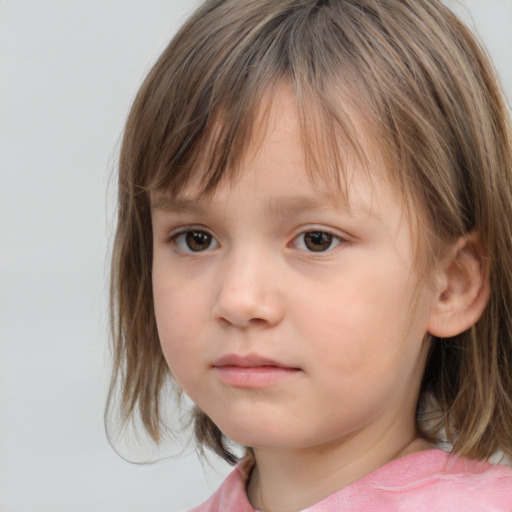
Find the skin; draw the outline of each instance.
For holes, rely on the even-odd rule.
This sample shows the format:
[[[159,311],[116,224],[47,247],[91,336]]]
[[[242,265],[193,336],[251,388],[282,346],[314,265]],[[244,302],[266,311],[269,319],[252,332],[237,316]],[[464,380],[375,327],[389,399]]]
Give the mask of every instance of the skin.
[[[183,196],[160,207],[156,196],[152,216],[154,245],[153,280],[155,311],[162,349],[174,377],[192,399],[234,442],[253,447],[256,463],[247,491],[253,507],[280,512],[305,508],[398,457],[430,448],[416,430],[415,410],[428,350],[428,329],[440,291],[425,286],[416,273],[413,253],[416,241],[401,207],[400,198],[386,181],[384,161],[379,154],[371,155],[372,185],[366,179],[356,161],[346,171],[350,176],[349,204],[335,198],[328,183],[311,184],[304,164],[297,114],[289,92],[281,90],[271,108],[269,128],[262,143],[244,159],[239,179],[221,183],[211,198],[197,199],[193,185],[186,189]],[[253,370],[235,369],[234,377],[218,361],[231,356],[268,358],[285,369],[269,369],[267,376],[254,377]],[[306,233],[332,241],[319,252]]]

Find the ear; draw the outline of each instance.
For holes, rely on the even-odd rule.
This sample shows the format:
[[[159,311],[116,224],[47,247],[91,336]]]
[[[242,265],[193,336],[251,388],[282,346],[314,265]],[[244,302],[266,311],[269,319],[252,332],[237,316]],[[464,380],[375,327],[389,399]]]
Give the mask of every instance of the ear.
[[[479,234],[471,233],[454,242],[447,254],[438,277],[438,283],[427,331],[437,337],[445,338],[457,335],[472,327],[479,319],[487,304],[490,292],[489,281],[489,266]]]

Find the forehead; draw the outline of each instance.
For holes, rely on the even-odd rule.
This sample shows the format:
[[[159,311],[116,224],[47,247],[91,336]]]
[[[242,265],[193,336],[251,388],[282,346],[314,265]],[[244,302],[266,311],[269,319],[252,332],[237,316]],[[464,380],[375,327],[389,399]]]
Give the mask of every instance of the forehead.
[[[312,112],[305,127],[301,120],[301,113],[294,96],[289,88],[281,87],[270,97],[264,99],[255,115],[250,140],[233,168],[226,172],[216,185],[208,189],[204,187],[208,173],[208,150],[202,153],[203,157],[197,160],[194,175],[179,192],[174,194],[162,189],[153,191],[151,195],[152,208],[184,212],[205,210],[211,202],[219,200],[228,201],[237,191],[240,181],[248,182],[270,213],[282,214],[319,209],[329,205],[348,212],[364,212],[369,215],[374,215],[376,207],[373,196],[376,187],[388,187],[385,161],[377,149],[378,145],[372,141],[357,113],[350,111],[352,127],[356,132],[357,148],[350,147],[355,142],[339,140],[337,146],[333,147],[326,143],[319,114]],[[223,130],[219,124],[213,131],[210,144],[214,143],[216,134]],[[219,116],[218,123],[222,124],[223,118]]]
[[[220,187],[236,188],[236,184],[255,165],[273,167],[272,181],[268,183],[269,189],[281,180],[290,180],[289,176],[282,175],[278,170],[284,166],[295,166],[298,174],[302,170],[307,177],[312,192],[322,195],[334,202],[348,204],[354,202],[357,195],[353,192],[364,183],[364,187],[372,187],[375,182],[389,183],[388,165],[381,149],[381,144],[367,120],[353,106],[341,104],[336,120],[318,101],[310,97],[306,105],[298,99],[296,94],[287,84],[282,84],[264,95],[250,119],[250,128],[244,140],[233,140],[231,146],[223,139],[226,126],[232,116],[228,113],[220,111],[213,116],[214,122],[198,144],[187,177],[180,187],[153,186],[151,201],[153,207],[164,207],[166,203],[177,205],[212,197]],[[255,172],[250,174],[253,180],[257,180],[265,173]],[[286,184],[292,191],[295,180]],[[223,167],[216,166],[220,162],[224,163]]]

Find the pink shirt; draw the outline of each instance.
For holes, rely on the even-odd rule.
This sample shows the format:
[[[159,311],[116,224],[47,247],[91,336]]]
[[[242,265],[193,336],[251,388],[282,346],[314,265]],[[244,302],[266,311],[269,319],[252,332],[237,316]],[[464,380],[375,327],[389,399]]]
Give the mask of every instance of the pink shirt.
[[[395,460],[308,508],[303,512],[439,512],[512,512],[512,468],[503,466],[492,465],[455,456],[440,450],[430,450]],[[204,503],[189,512],[254,512],[246,494],[246,487],[251,468],[247,463],[240,462],[213,496]]]

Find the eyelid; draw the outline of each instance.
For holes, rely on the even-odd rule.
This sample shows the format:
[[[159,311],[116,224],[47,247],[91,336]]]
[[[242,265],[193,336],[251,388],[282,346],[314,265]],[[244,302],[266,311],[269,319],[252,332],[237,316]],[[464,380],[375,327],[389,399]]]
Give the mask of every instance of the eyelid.
[[[303,234],[311,232],[320,232],[327,233],[341,240],[345,241],[349,241],[353,239],[353,237],[345,232],[335,228],[319,224],[304,225],[295,230],[295,234],[292,236],[295,238]]]
[[[180,234],[185,233],[189,231],[203,231],[209,234],[213,237],[215,237],[210,229],[203,225],[197,224],[181,225],[170,230],[166,238],[170,241],[174,238]]]

